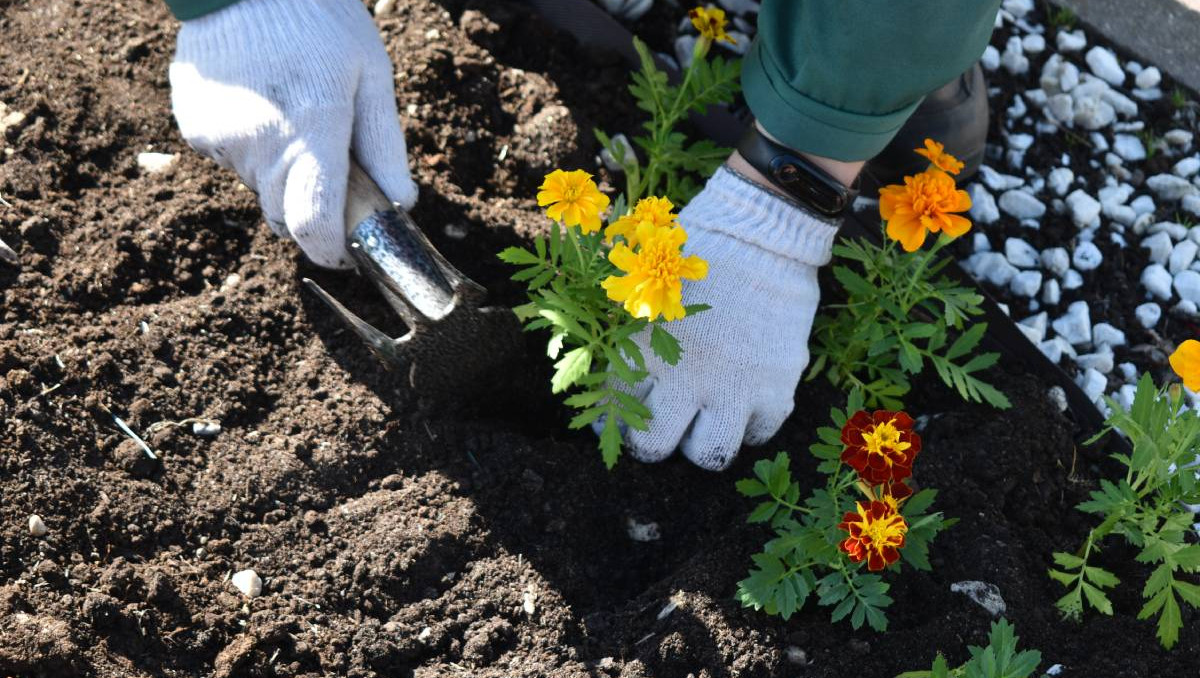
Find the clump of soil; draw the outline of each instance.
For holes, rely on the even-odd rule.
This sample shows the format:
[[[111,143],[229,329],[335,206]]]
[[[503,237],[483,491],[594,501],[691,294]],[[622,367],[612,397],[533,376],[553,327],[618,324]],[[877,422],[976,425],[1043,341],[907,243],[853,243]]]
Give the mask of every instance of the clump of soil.
[[[361,278],[313,269],[263,224],[254,197],[233,175],[190,152],[172,126],[166,77],[174,26],[157,0],[123,3],[6,3],[2,19],[0,100],[27,117],[5,133],[0,169],[0,236],[21,252],[21,269],[0,265],[0,671],[17,676],[652,676],[884,676],[926,665],[939,649],[958,662],[987,634],[988,614],[948,586],[966,578],[997,584],[1021,635],[1073,675],[1192,675],[1186,659],[1200,652],[1200,625],[1192,618],[1174,652],[1158,649],[1150,623],[1135,621],[1139,592],[1131,585],[1116,595],[1117,616],[1062,624],[1051,604],[1061,592],[1045,574],[1052,549],[1073,549],[1088,525],[1074,509],[1105,467],[1101,453],[1074,448],[1069,425],[1048,402],[1035,376],[998,371],[992,377],[1016,403],[1007,413],[961,404],[936,384],[923,382],[910,409],[931,416],[917,476],[942,491],[938,506],[963,521],[934,545],[934,573],[908,573],[895,580],[891,631],[884,636],[828,623],[828,610],[809,608],[787,623],[739,608],[732,593],[766,534],[742,524],[749,507],[732,486],[766,450],[746,450],[730,473],[710,474],[677,459],[653,467],[625,461],[609,474],[587,433],[566,434],[564,413],[547,391],[546,362],[533,339],[498,397],[435,414],[417,414],[397,376],[381,371],[368,351],[299,284],[308,275],[376,322],[389,320],[381,301]],[[407,0],[378,23],[400,74],[396,88],[422,196],[415,216],[446,255],[508,305],[520,297],[493,253],[545,225],[531,198],[543,173],[556,166],[594,168],[593,124],[632,131],[639,117],[623,95],[626,73],[608,56],[582,53],[516,3]],[[768,448],[802,453],[837,394],[818,381],[797,392],[797,412]],[[143,175],[134,159],[146,149],[179,154],[164,174]],[[245,600],[227,579],[247,567],[263,577],[263,595]],[[1146,574],[1118,547],[1101,560],[1129,582]],[[221,421],[217,437],[196,437],[189,426],[155,426],[191,418]],[[628,536],[630,521],[658,524],[660,540],[636,543]],[[114,415],[142,434],[159,459],[151,460],[118,429]],[[26,525],[37,512],[50,531],[35,538]]]

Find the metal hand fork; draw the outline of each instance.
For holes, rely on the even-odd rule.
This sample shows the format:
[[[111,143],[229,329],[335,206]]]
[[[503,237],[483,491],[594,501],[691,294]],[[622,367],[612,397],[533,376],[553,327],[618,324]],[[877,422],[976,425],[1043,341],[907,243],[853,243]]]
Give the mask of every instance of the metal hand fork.
[[[407,372],[408,383],[419,395],[438,397],[460,395],[463,389],[477,384],[517,350],[520,332],[516,317],[509,308],[481,307],[488,291],[461,273],[437,251],[406,211],[395,208],[365,171],[352,158],[346,202],[347,248],[360,273],[376,284],[391,307],[399,314],[410,330],[402,337],[392,338],[347,309],[310,278],[303,282],[358,334],[376,356],[390,368]]]

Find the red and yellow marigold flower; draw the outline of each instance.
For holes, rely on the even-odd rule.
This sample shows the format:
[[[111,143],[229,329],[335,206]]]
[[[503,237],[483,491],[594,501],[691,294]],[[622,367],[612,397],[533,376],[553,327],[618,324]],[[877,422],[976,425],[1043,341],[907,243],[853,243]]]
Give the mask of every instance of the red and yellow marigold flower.
[[[970,210],[971,200],[966,191],[957,189],[954,178],[934,165],[924,172],[904,178],[904,185],[890,185],[880,189],[880,210],[882,218],[886,221],[886,230],[888,237],[899,242],[905,251],[913,252],[920,248],[924,241],[927,233],[945,232],[949,237],[958,237],[970,230],[971,222],[966,218],[955,213]]]
[[[686,232],[680,227],[660,227],[644,221],[636,229],[637,251],[625,243],[619,243],[609,252],[609,260],[626,275],[609,277],[601,283],[609,298],[623,304],[626,311],[635,317],[654,321],[660,314],[667,321],[683,318],[686,314],[682,301],[682,279],[699,280],[707,275],[709,264],[698,256],[683,256],[681,249],[687,238]]]
[[[912,490],[907,484],[902,481],[896,481],[879,486],[880,492],[878,499],[884,502],[894,512],[899,513],[901,507],[905,500],[913,494]]]
[[[724,10],[717,8],[696,7],[688,12],[692,24],[699,32],[702,38],[706,38],[712,41],[725,41],[731,44],[736,44],[736,40],[727,34],[725,30],[727,22]]]
[[[1175,372],[1183,381],[1184,386],[1189,390],[1195,392],[1200,392],[1200,341],[1189,339],[1181,343],[1169,358],[1170,365]]]
[[[952,155],[944,151],[944,145],[928,138],[924,142],[924,148],[914,149],[916,153],[929,159],[932,165],[950,174],[957,174],[964,168],[964,163],[960,161]]]
[[[605,229],[606,241],[610,243],[618,236],[623,237],[631,249],[637,246],[637,228],[642,223],[649,223],[656,227],[665,227],[674,226],[677,216],[673,212],[674,206],[669,199],[662,197],[648,197],[638,201],[636,205],[632,211],[622,216]]]
[[[609,207],[609,198],[600,191],[588,172],[577,170],[568,172],[558,169],[546,175],[537,195],[538,206],[546,207],[547,216],[556,221],[560,221],[566,226],[579,226],[583,233],[597,232],[601,228],[600,215]]]
[[[876,500],[864,505],[861,501],[856,504],[856,511],[846,512],[838,528],[847,532],[849,536],[839,544],[839,548],[847,554],[852,562],[861,562],[866,559],[869,571],[879,571],[896,561],[899,557],[899,549],[904,547],[908,525],[902,516],[884,501]]]
[[[921,438],[913,431],[914,421],[906,413],[881,410],[872,413],[861,410],[848,419],[841,432],[841,441],[846,447],[840,459],[851,466],[870,485],[895,483],[911,476],[913,462],[921,447]]]

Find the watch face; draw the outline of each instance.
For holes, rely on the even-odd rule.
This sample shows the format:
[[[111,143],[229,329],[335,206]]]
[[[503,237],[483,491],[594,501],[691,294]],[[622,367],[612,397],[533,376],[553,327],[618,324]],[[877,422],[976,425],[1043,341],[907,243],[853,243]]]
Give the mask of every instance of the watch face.
[[[828,216],[836,216],[844,210],[849,200],[849,192],[839,183],[819,170],[813,171],[805,161],[795,156],[785,154],[774,157],[770,162],[771,173],[778,184],[799,200]]]

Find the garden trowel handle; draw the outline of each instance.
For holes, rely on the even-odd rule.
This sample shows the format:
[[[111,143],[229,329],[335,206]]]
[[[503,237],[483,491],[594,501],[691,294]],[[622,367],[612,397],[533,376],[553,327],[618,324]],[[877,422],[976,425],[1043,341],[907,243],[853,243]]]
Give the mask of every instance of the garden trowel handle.
[[[361,272],[378,285],[389,302],[411,327],[443,317],[452,309],[462,277],[436,250],[404,210],[396,208],[361,166],[351,157],[345,208],[347,249]]]

